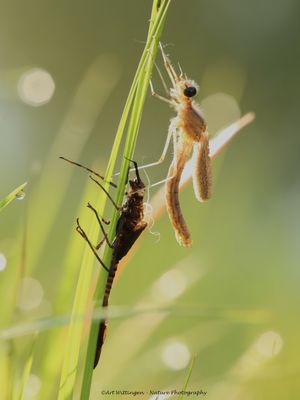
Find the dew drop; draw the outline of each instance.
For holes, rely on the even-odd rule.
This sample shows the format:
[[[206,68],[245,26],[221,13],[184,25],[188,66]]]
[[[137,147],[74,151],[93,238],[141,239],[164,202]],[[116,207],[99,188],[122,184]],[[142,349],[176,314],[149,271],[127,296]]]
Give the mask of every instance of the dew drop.
[[[15,197],[16,197],[17,200],[22,200],[24,199],[26,194],[24,194],[26,193],[22,190],[18,192]]]

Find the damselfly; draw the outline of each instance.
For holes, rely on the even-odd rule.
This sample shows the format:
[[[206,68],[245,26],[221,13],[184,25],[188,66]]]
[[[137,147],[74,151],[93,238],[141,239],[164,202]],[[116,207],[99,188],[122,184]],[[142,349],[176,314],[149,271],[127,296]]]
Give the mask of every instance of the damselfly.
[[[198,90],[198,85],[181,71],[179,75],[176,72],[170,61],[164,52],[162,45],[160,43],[160,47],[165,67],[172,84],[170,91],[162,78],[162,80],[168,97],[164,97],[156,93],[151,82],[150,83],[152,95],[172,106],[175,110],[177,114],[170,122],[166,141],[160,160],[142,167],[142,168],[159,164],[163,161],[167,152],[172,137],[173,140],[174,152],[174,156],[167,175],[166,184],[166,201],[168,214],[175,231],[176,237],[179,243],[186,247],[190,246],[192,242],[191,236],[181,210],[178,196],[180,179],[184,168],[193,149],[195,162],[193,174],[193,184],[196,197],[199,201],[204,201],[210,198],[211,194],[211,169],[209,151],[209,145],[207,125],[201,112],[198,106],[193,99]]]

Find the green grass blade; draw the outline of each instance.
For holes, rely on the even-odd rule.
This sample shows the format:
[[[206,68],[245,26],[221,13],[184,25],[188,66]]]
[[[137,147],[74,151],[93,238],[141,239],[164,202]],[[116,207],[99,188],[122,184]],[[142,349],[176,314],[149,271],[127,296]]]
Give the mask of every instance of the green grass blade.
[[[23,198],[25,194],[23,191],[25,187],[27,184],[27,182],[25,182],[14,190],[2,200],[0,202],[0,212],[10,203],[14,200],[19,198],[19,199]]]
[[[135,99],[132,111],[125,148],[125,155],[131,157],[133,153],[138,129],[141,116],[141,110],[145,99],[147,87],[151,72],[151,64],[153,67],[153,42],[157,46],[158,40],[170,1],[168,0],[163,2],[158,13],[157,10],[157,0],[155,0],[152,9],[157,11],[151,13],[156,16],[155,20],[151,21],[147,42],[138,67],[118,128],[113,148],[106,172],[106,180],[109,181],[113,172],[116,160],[119,153],[119,149],[133,100]],[[81,346],[81,339],[83,324],[74,318],[71,322],[70,325],[63,366],[59,396],[60,400],[70,399],[73,393],[77,372],[79,355]],[[84,314],[87,306],[94,261],[89,249],[86,248],[82,263],[81,270],[72,311],[73,317]],[[88,347],[88,352],[82,387],[82,398],[87,399],[89,395],[96,342],[97,330],[97,324],[92,324]],[[117,201],[120,205],[122,202],[126,179],[128,162],[123,159],[120,177],[118,182]],[[98,306],[102,297],[106,278],[106,274],[100,273],[94,300],[94,307]],[[96,241],[99,232],[93,219],[87,232],[92,241]],[[103,213],[106,201],[106,196],[101,192],[99,196],[98,209],[100,214]],[[118,214],[114,212],[109,233],[111,239],[113,237]],[[109,266],[111,254],[106,248],[104,256],[104,263]],[[139,94],[139,99],[135,98]],[[144,70],[148,70],[147,74]]]
[[[66,251],[62,263],[63,267],[61,273],[62,278],[58,284],[57,293],[54,305],[54,315],[59,316],[68,313],[70,309],[70,301],[73,299],[75,283],[78,279],[81,258],[84,247],[84,242],[75,230],[75,220],[69,234],[70,240],[66,247]],[[52,384],[59,379],[59,372],[63,357],[63,353],[62,348],[64,347],[65,333],[65,329],[52,329],[47,334],[47,338],[44,347],[51,349],[43,357],[40,375],[42,385],[40,395],[42,399],[49,399],[56,398],[58,390],[57,385]],[[98,195],[98,189],[96,185],[92,185],[88,182],[79,203],[80,204],[76,213],[83,222],[86,211],[81,204],[86,204],[90,201],[95,199]],[[61,318],[57,316],[57,319],[50,321],[48,329],[56,325],[54,321]],[[68,325],[71,317],[67,317],[65,323],[66,327]],[[73,173],[77,173],[76,168]]]
[[[20,385],[19,394],[17,397],[17,399],[21,400],[25,400],[26,398],[26,387],[31,370],[33,361],[34,352],[36,340],[34,340],[33,344],[29,353],[28,356],[22,376],[21,382]]]
[[[131,113],[125,146],[124,154],[127,158],[132,159],[133,155],[139,127],[144,103],[154,62],[154,58],[157,50],[159,39],[163,26],[168,8],[170,4],[170,0],[164,1],[158,11],[157,8],[158,0],[154,0],[152,8],[150,26],[146,45],[143,53],[131,88],[130,95],[135,92],[135,95]],[[93,369],[93,364],[97,338],[98,324],[92,323],[89,340],[81,395],[82,400],[88,398],[90,391]],[[124,196],[128,166],[128,160],[123,157],[122,162],[116,197],[117,204],[121,205]],[[110,180],[118,153],[120,140],[115,141],[110,160],[107,169],[106,180]],[[94,307],[99,306],[104,293],[105,283],[105,279],[99,279],[94,299]],[[109,233],[109,239],[113,238],[118,217],[118,213],[114,212]],[[103,258],[105,265],[110,265],[111,257],[111,250],[106,247]],[[120,125],[125,128],[125,121],[123,121],[124,113],[123,113]],[[124,108],[129,109],[127,101]],[[116,133],[118,138],[119,132]],[[107,276],[101,275],[105,278]]]
[[[77,315],[84,315],[86,312],[87,305],[93,272],[94,259],[93,255],[88,247],[85,247],[84,253],[82,259],[81,268],[72,311],[72,315],[65,347],[65,352],[60,384],[60,389],[58,399],[68,399],[72,398],[77,372],[79,355],[81,346],[81,341],[84,324],[84,321],[78,321]],[[97,239],[97,227],[96,222],[91,214],[89,224],[89,229],[87,229],[87,233],[94,243]]]
[[[183,392],[178,396],[178,400],[182,400],[184,397],[183,393],[187,390],[188,383],[189,383],[194,366],[195,360],[196,357],[194,356],[191,361],[190,366],[187,373],[186,379],[181,390]]]

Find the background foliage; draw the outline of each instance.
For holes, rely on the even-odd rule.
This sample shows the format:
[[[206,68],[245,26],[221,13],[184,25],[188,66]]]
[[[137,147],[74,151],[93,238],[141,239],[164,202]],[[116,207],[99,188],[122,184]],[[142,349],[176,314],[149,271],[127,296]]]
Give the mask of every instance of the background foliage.
[[[300,392],[296,378],[299,373],[298,341],[299,277],[298,215],[300,194],[298,159],[299,150],[298,119],[299,45],[298,1],[294,0],[230,1],[173,1],[166,23],[163,40],[174,64],[179,61],[183,69],[200,84],[199,100],[207,116],[212,135],[247,111],[254,110],[257,118],[213,164],[214,180],[214,198],[205,205],[198,205],[190,187],[181,194],[182,207],[194,239],[194,247],[190,250],[178,247],[166,214],[153,226],[152,231],[160,233],[160,240],[148,230],[144,235],[142,244],[115,284],[111,297],[111,305],[177,306],[185,310],[178,315],[157,312],[111,322],[101,364],[94,375],[92,398],[96,399],[102,389],[153,389],[180,388],[186,374],[185,351],[197,355],[189,388],[207,390],[209,399],[292,399]],[[1,310],[1,326],[70,313],[84,244],[74,231],[75,219],[79,214],[86,225],[90,217],[84,206],[88,200],[96,202],[97,190],[83,172],[64,164],[58,157],[63,155],[105,170],[117,125],[146,36],[150,5],[137,1],[39,2],[35,0],[21,2],[13,1],[1,2],[0,31],[0,129],[1,133],[0,164],[1,199],[24,181],[28,181],[26,200],[11,203],[1,214],[0,235],[0,252],[8,262],[0,273]],[[12,341],[2,340],[0,350],[1,383],[20,380],[35,343],[27,398],[53,398],[59,379],[59,367],[50,346],[55,335],[63,349],[66,328],[55,328],[35,336],[22,336]],[[151,162],[159,157],[165,139],[169,119],[174,113],[149,95],[145,107],[135,158],[140,163]],[[37,108],[20,99],[20,77],[33,68],[41,68],[49,72],[56,86],[51,101]],[[165,178],[168,161],[147,172],[152,183]],[[183,345],[176,357],[183,363],[168,365],[166,353],[172,343]],[[22,283],[23,292],[14,311],[14,300]],[[162,92],[159,76],[153,75],[157,92]]]

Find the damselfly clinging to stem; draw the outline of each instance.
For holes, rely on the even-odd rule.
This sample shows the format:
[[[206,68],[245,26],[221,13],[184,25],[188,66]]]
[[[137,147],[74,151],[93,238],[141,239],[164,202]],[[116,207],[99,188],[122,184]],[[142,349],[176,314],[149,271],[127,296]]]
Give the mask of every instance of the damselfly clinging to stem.
[[[126,200],[122,206],[119,208],[110,195],[99,181],[90,176],[93,181],[104,191],[114,206],[120,214],[117,222],[115,236],[111,243],[104,229],[103,222],[107,223],[98,213],[96,209],[88,202],[88,206],[94,213],[100,226],[101,230],[104,235],[103,239],[96,247],[91,243],[87,235],[77,219],[77,231],[86,241],[99,262],[108,273],[103,300],[102,301],[102,307],[107,307],[110,293],[119,262],[128,252],[146,227],[147,223],[144,219],[144,202],[145,186],[140,177],[138,167],[136,162],[130,160],[134,165],[136,177],[132,180],[129,180],[129,189],[126,195]],[[107,324],[106,320],[101,320],[99,327],[97,345],[94,362],[94,369],[97,365],[100,357],[102,347],[106,336]],[[97,251],[105,241],[112,250],[112,257],[110,265],[106,266],[98,254]],[[103,180],[103,176],[95,172],[91,169],[61,156],[62,159],[85,169]],[[117,186],[113,183],[109,183],[114,187]]]
[[[174,152],[173,159],[169,169],[166,181],[166,202],[168,214],[175,231],[176,237],[179,243],[186,247],[190,246],[192,242],[191,236],[181,211],[178,194],[180,181],[183,170],[193,149],[194,155],[193,185],[196,198],[200,201],[204,201],[210,198],[211,194],[211,168],[209,152],[209,145],[207,125],[201,112],[198,106],[192,98],[198,93],[198,85],[181,71],[178,75],[164,51],[160,42],[160,46],[165,68],[173,86],[168,90],[167,85],[163,82],[167,94],[167,98],[157,94],[154,90],[152,82],[150,84],[152,95],[165,102],[174,108],[177,114],[170,122],[167,138],[162,154],[158,162],[146,165],[147,167],[159,164],[164,160],[167,151],[172,137],[173,142]]]

